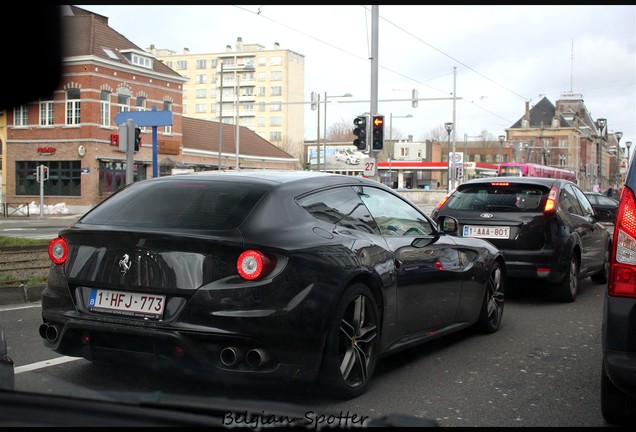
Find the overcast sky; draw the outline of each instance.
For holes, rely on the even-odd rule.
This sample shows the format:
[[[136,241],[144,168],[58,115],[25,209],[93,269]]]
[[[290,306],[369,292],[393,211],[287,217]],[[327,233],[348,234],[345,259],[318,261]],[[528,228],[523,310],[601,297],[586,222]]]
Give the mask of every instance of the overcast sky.
[[[563,92],[580,93],[593,118],[607,118],[609,131],[623,131],[622,145],[627,141],[636,142],[636,6],[434,6],[397,6],[379,5],[377,90],[379,114],[385,114],[388,126],[392,114],[394,137],[411,135],[418,141],[454,118],[456,141],[464,141],[464,135],[477,136],[483,129],[496,137],[522,117],[526,100],[533,106],[545,95],[554,105]],[[372,61],[372,7],[356,5],[301,5],[297,6],[247,5],[175,6],[171,5],[81,5],[81,7],[108,17],[110,26],[144,50],[152,44],[159,49],[171,49],[181,54],[186,47],[193,53],[214,53],[224,51],[227,44],[235,47],[238,36],[247,44],[256,43],[273,50],[275,44],[305,56],[305,100],[309,102],[311,91],[334,97],[348,93],[353,96],[335,104],[336,98],[328,98],[327,124],[352,121],[354,117],[371,109]],[[305,139],[316,139],[318,114],[307,106],[305,117]],[[382,102],[391,99],[410,98],[413,89],[417,89],[419,98],[446,99],[421,101],[416,109],[409,102]],[[453,91],[458,98],[453,104]]]

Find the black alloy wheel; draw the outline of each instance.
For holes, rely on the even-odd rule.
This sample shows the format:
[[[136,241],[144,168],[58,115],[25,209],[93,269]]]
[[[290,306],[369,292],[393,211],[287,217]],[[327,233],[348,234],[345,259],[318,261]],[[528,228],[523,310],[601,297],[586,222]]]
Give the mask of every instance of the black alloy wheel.
[[[490,275],[486,283],[483,302],[478,322],[478,326],[483,333],[493,333],[498,330],[502,317],[504,307],[505,287],[500,264],[496,261],[491,270]]]
[[[356,283],[349,288],[343,295],[336,309],[335,317],[327,338],[325,353],[323,360],[321,375],[322,383],[337,397],[347,399],[359,396],[365,392],[376,365],[379,336],[378,331],[378,312],[375,300],[368,287],[362,284]]]

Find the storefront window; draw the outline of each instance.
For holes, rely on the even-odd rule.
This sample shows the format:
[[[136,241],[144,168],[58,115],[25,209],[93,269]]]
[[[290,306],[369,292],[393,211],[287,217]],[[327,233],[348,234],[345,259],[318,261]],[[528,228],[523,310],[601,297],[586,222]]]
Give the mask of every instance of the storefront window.
[[[109,195],[126,185],[126,162],[122,161],[100,161],[99,178],[99,196],[104,197]],[[146,179],[146,165],[135,163],[133,168],[134,176],[134,181],[138,181]]]
[[[80,161],[16,161],[16,195],[40,195],[40,184],[36,178],[36,172],[37,166],[41,164],[48,167],[49,177],[44,183],[43,192],[44,196],[81,196],[81,168]]]

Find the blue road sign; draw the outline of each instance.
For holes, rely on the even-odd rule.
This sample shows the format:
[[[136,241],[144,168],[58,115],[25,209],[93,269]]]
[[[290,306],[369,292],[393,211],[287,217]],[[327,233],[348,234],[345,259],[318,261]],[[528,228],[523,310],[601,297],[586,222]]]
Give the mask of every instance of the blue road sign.
[[[136,126],[142,127],[155,126],[170,126],[173,124],[172,117],[172,112],[164,110],[160,111],[154,109],[150,111],[123,111],[116,115],[115,120],[118,125],[124,124],[128,119],[132,119]]]

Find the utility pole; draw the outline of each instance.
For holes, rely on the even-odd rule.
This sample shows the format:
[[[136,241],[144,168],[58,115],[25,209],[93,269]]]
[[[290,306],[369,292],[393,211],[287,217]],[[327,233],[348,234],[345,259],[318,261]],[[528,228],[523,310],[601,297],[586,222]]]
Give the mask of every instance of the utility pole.
[[[452,136],[452,165],[451,163],[452,186],[453,190],[456,186],[457,179],[456,176],[457,172],[456,171],[455,159],[456,149],[456,132],[457,128],[456,121],[456,65],[453,69],[453,106],[452,121],[453,125]]]
[[[378,114],[378,78],[379,52],[378,43],[379,21],[379,5],[372,5],[372,11],[371,56],[371,86],[370,93],[371,97],[370,104],[370,114],[372,120],[374,115]],[[380,175],[377,169],[377,160],[379,152],[378,150],[374,150],[372,145],[369,145],[369,153],[375,162],[375,172],[374,177],[381,183]]]

